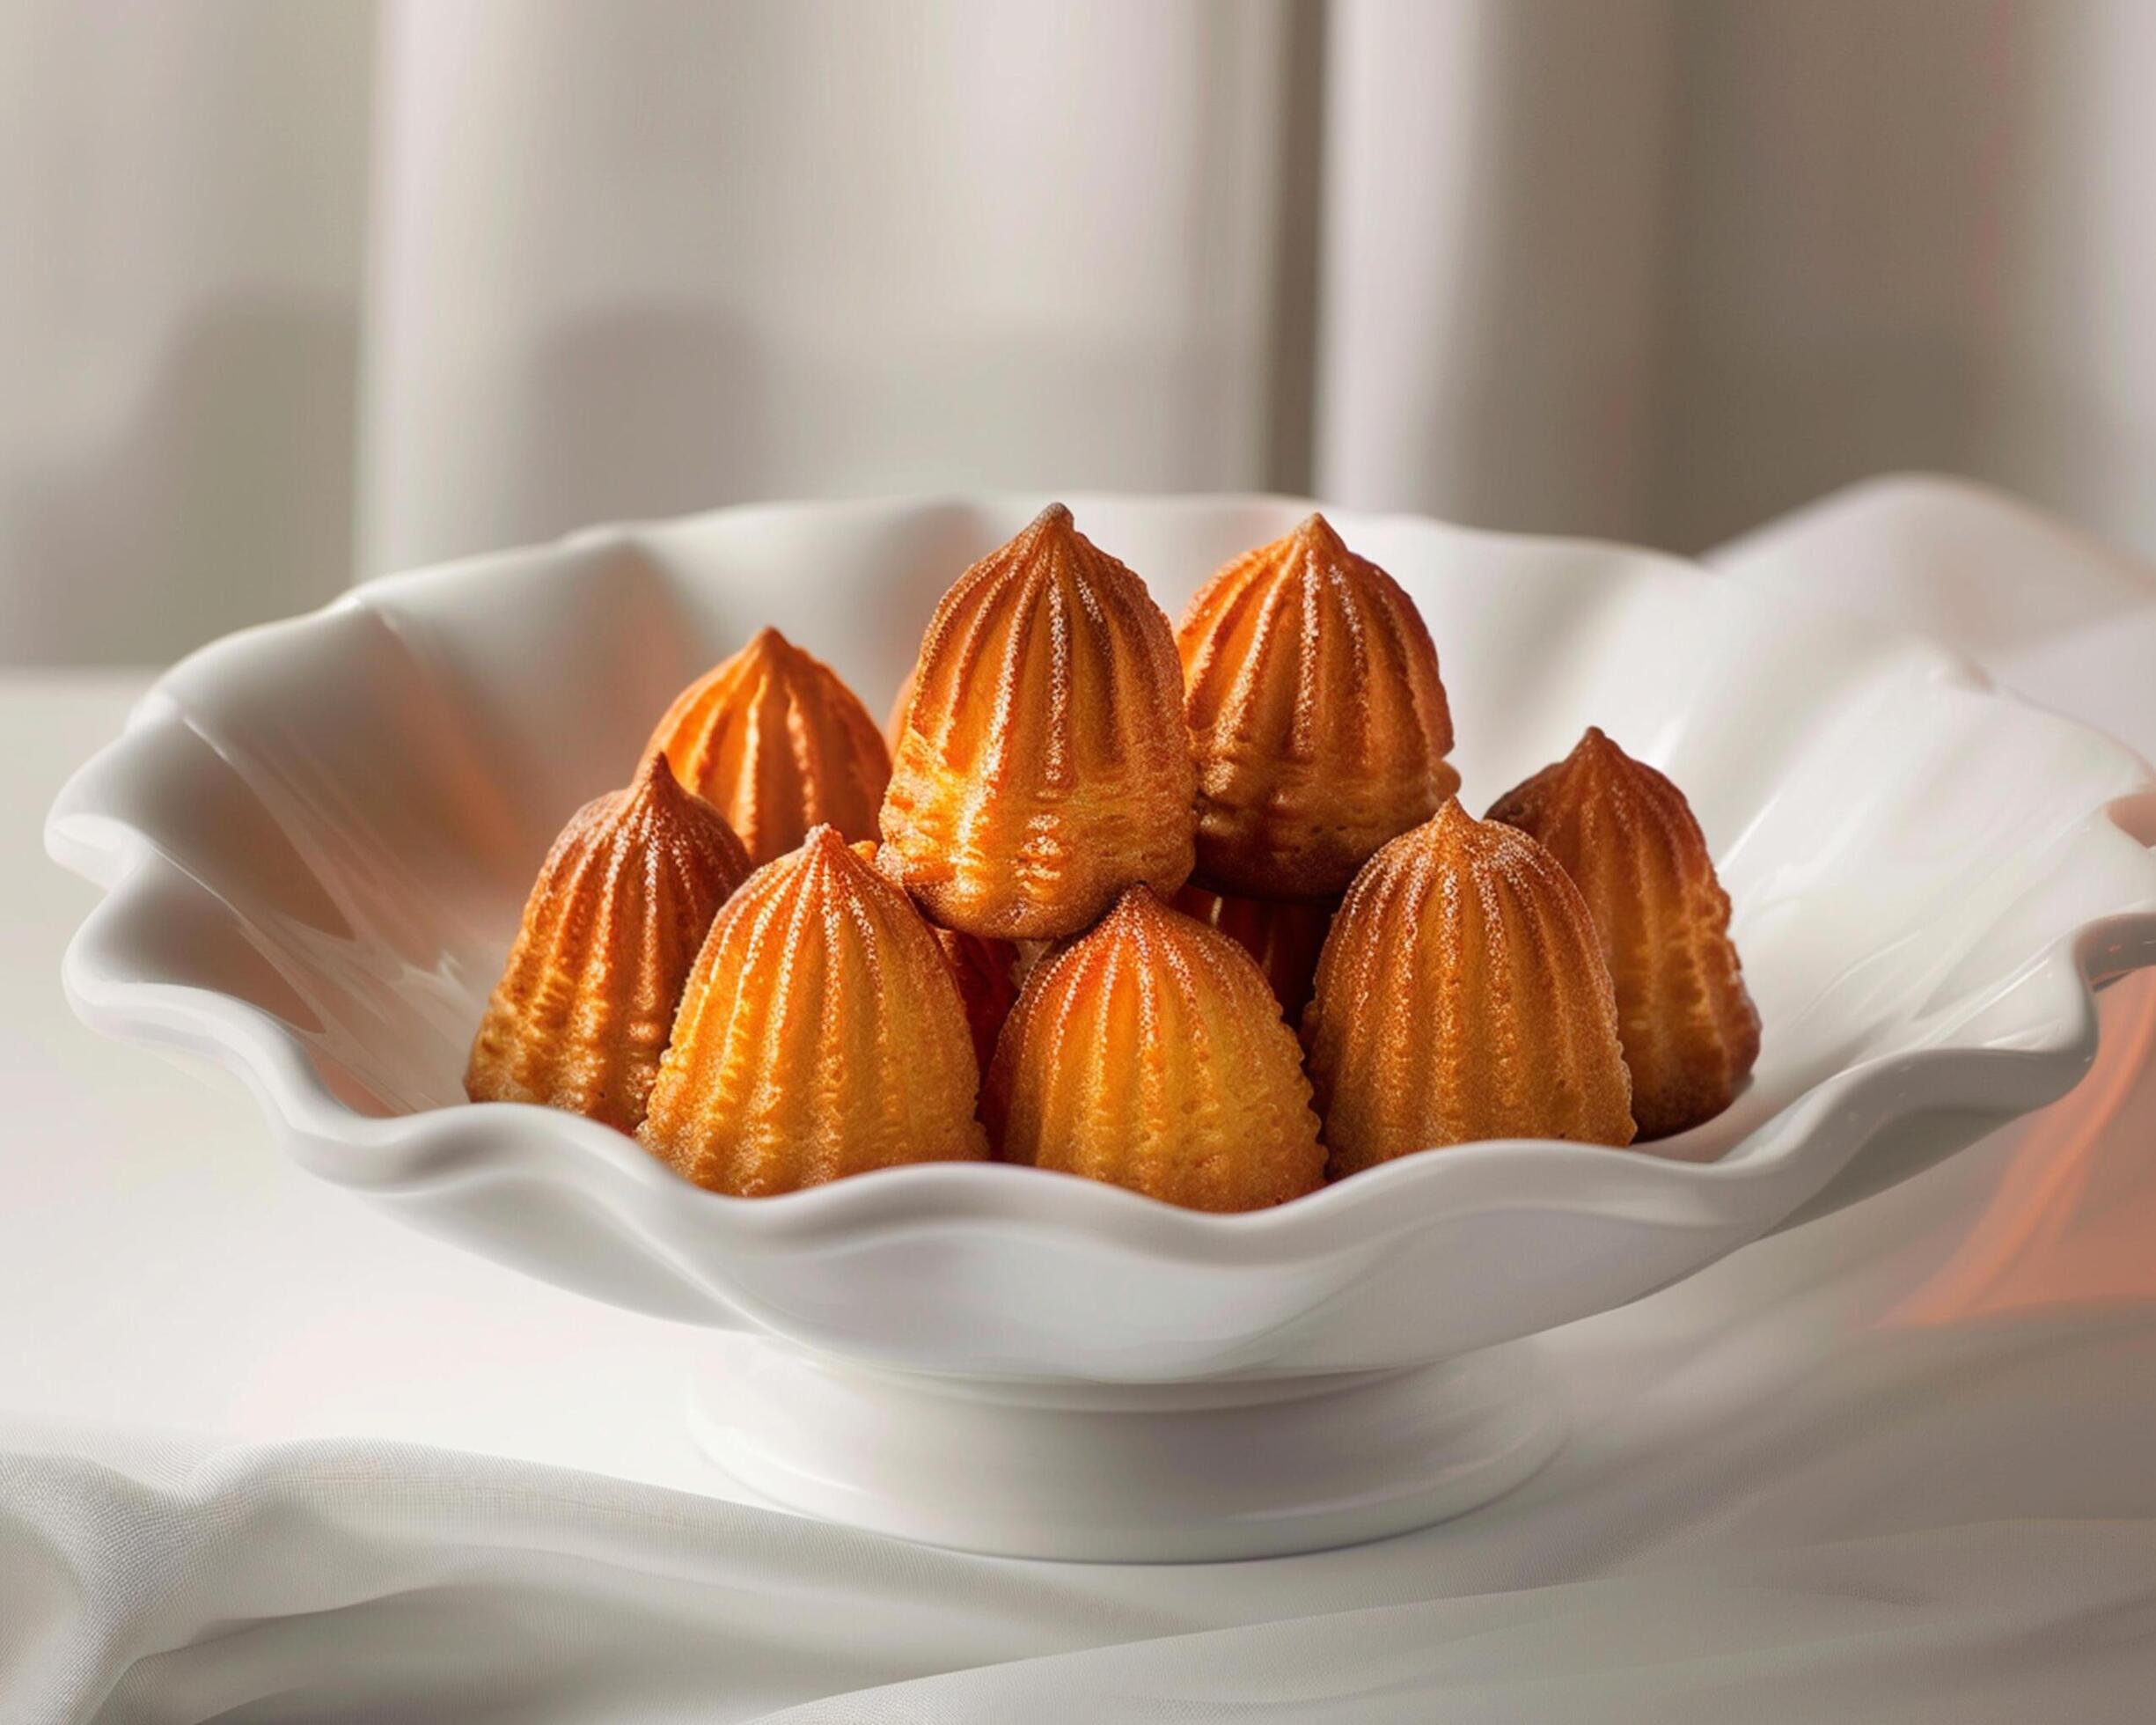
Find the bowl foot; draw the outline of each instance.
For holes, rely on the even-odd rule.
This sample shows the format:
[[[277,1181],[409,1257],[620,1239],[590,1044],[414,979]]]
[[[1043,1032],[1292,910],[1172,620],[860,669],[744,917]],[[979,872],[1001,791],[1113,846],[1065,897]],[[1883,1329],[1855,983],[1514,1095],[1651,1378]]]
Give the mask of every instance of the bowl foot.
[[[1515,1343],[1414,1370],[1155,1385],[939,1378],[848,1365],[761,1338],[730,1335],[693,1376],[689,1418],[700,1447],[734,1479],[777,1506],[923,1543],[995,1554],[1082,1560],[1198,1561],[1279,1555],[1348,1545],[1424,1526],[1487,1503],[1529,1477],[1559,1446],[1563,1421],[1529,1343]]]

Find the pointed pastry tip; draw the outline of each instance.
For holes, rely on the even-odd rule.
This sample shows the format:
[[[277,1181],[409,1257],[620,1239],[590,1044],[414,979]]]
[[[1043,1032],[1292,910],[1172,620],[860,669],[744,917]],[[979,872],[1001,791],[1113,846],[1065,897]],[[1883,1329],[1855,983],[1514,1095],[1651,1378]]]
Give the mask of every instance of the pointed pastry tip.
[[[738,885],[753,866],[744,846],[722,811],[681,782],[664,750],[654,749],[645,755],[628,786],[613,799],[608,818],[611,824],[623,826],[639,815],[656,818],[661,830],[671,833],[692,830],[702,832],[729,861],[732,885]]]
[[[1145,884],[1141,882],[1128,885],[1118,894],[1104,921],[1129,919],[1167,908],[1162,899]]]
[[[736,657],[741,664],[773,676],[815,681],[836,676],[774,626],[764,625],[752,636]]]
[[[848,862],[872,861],[876,847],[869,841],[862,841],[858,846],[851,844],[835,826],[827,822],[812,826],[804,836],[801,848],[805,856],[835,862],[843,859]]]
[[[630,784],[630,796],[632,799],[656,794],[678,793],[680,788],[664,749],[651,749],[645,756]]]
[[[1344,542],[1322,511],[1313,510],[1297,525],[1290,537],[1307,547],[1321,550],[1329,554],[1336,554],[1346,550]]]

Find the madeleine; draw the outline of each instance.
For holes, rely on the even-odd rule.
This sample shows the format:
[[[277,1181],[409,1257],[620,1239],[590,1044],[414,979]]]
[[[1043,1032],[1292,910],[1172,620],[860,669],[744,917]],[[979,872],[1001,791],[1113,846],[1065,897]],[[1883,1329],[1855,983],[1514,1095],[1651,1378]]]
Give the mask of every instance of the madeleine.
[[[813,826],[830,824],[848,840],[872,840],[891,766],[884,738],[865,707],[834,672],[767,627],[739,651],[682,692],[660,722],[647,747],[665,752],[681,782],[722,810],[758,867],[796,848]]]
[[[1446,758],[1454,743],[1450,715],[1432,640],[1412,599],[1385,571],[1349,550],[1322,515],[1313,514],[1286,537],[1246,554],[1220,570],[1193,598],[1177,633],[1200,789],[1195,876],[1202,886],[1260,899],[1336,897],[1382,843],[1428,818],[1460,783]]]
[[[828,826],[816,827],[796,851],[756,871],[713,923],[689,980],[638,1138],[649,1151],[699,1185],[740,1197],[778,1193],[904,1163],[984,1158],[987,1147],[974,1117],[979,1072],[959,987],[933,932],[902,892]]]
[[[1732,909],[1701,830],[1682,791],[1658,770],[1631,757],[1598,729],[1590,727],[1572,753],[1500,798],[1488,817],[1530,833],[1553,855],[1580,889],[1600,936],[1613,979],[1622,1044],[1632,1085],[1632,1110],[1641,1138],[1660,1138],[1704,1122],[1727,1107],[1760,1053],[1760,1023],[1727,930]]]
[[[1054,504],[1006,545],[970,567],[940,601],[920,650],[881,823],[884,848],[878,858],[938,924],[967,933],[1011,941],[1063,937],[1088,928],[1133,883],[1171,894],[1191,873],[1196,779],[1183,717],[1181,677],[1170,628],[1136,575],[1079,534],[1068,509]]]
[[[996,1048],[981,1111],[998,1153],[1006,1160],[1079,1174],[1192,1208],[1234,1212],[1278,1204],[1314,1189],[1323,1179],[1324,1156],[1296,1044],[1259,969],[1236,941],[1167,907],[1145,886],[1132,886],[1096,928],[1043,959],[1030,973]]]
[[[472,1100],[526,1102],[562,1108],[628,1132],[641,1122],[682,989],[713,917],[750,871],[744,848],[718,810],[679,787],[663,754],[653,753],[627,790],[605,794],[577,811],[554,843],[529,897],[516,940],[476,1034],[464,1084]]]
[[[1580,892],[1553,857],[1530,837],[1508,826],[1477,821],[1451,800],[1434,818],[1385,845],[1358,876],[1335,918],[1320,962],[1309,1024],[1311,1071],[1336,1178],[1424,1149],[1491,1138],[1551,1137],[1622,1147],[1633,1139],[1630,1083],[1618,1039],[1615,996],[1597,934]]]

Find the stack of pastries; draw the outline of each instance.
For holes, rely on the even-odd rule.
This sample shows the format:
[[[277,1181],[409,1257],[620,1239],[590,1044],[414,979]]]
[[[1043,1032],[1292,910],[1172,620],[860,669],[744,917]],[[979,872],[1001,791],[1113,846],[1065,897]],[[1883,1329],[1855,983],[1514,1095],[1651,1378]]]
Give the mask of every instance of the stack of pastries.
[[[1758,1055],[1759,1026],[1728,932],[1730,905],[1683,792],[1597,730],[1475,819],[1457,802],[1451,715],[1431,636],[1408,593],[1317,515],[1217,571],[1173,628],[1140,580],[1056,505],[958,576],[936,608],[886,733],[834,672],[771,628],[683,693],[656,726],[629,786],[579,811],[548,855],[471,1052],[468,1095],[568,1108],[624,1131],[690,1181],[733,1196],[766,1196],[902,1163],[997,1159],[1078,1174],[1199,1210],[1258,1209],[1403,1155],[1483,1138],[1544,1136],[1617,1147],[1683,1132],[1726,1108]]]

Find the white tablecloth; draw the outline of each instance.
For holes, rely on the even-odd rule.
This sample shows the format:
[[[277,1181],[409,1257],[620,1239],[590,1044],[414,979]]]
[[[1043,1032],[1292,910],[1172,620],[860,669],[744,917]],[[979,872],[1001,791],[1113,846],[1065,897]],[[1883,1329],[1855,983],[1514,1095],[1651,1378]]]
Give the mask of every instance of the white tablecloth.
[[[38,855],[35,826],[65,769],[114,726],[141,679],[0,681],[0,1721],[513,1721],[798,1719],[2145,1720],[2156,1716],[2156,983],[2132,980],[2106,995],[2104,1054],[2068,1101],[1883,1197],[1747,1251],[1687,1284],[1552,1337],[1576,1426],[1558,1459],[1512,1498],[1421,1535],[1304,1559],[1192,1567],[1063,1567],[978,1559],[906,1546],[723,1501],[684,1435],[681,1377],[699,1334],[586,1303],[427,1242],[284,1165],[244,1097],[80,1031],[58,998],[59,949],[90,894]],[[1899,481],[1847,494],[1730,547],[1731,577],[1792,584],[1958,639],[2008,683],[2156,749],[2156,575],[2000,501],[1943,484]]]

